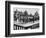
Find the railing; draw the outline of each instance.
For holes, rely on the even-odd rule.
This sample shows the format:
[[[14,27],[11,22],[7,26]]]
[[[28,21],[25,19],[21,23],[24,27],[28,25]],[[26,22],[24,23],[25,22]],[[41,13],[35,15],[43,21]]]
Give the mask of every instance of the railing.
[[[14,24],[14,28],[13,26],[14,30],[24,30],[30,28],[30,29],[34,29],[39,27],[39,23],[37,24],[35,24],[31,26],[25,27]]]
[[[24,27],[16,25],[15,23],[13,28],[15,29],[13,30],[23,30],[24,28]]]

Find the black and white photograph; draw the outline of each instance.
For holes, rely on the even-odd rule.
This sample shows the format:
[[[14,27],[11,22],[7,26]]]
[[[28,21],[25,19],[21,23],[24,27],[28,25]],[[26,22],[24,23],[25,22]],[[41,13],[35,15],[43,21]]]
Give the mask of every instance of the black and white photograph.
[[[31,29],[35,29],[39,28],[39,19],[40,21],[39,12],[38,13],[39,9],[35,8],[14,8],[15,12],[14,10],[14,15],[13,19],[14,17],[14,22],[13,29],[16,30],[26,30]]]
[[[30,35],[40,35],[44,34],[44,3],[34,3],[22,2],[8,2],[7,0],[6,5],[7,3],[6,8],[6,26],[7,24],[6,29],[7,27],[6,32],[6,37],[9,36],[21,36],[25,35],[23,36]],[[7,7],[7,5],[8,5],[8,6]],[[7,32],[8,32],[8,33],[7,34]]]

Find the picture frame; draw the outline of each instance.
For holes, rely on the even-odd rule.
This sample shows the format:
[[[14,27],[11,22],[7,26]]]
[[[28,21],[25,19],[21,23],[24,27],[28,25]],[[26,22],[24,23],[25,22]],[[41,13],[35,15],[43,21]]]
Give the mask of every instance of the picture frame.
[[[18,36],[33,36],[33,35],[44,35],[45,34],[45,4],[44,3],[36,3],[36,2],[17,2],[17,1],[5,1],[5,37],[16,37],[17,36],[18,37]],[[11,8],[14,8],[13,10],[16,10],[16,7],[17,7],[17,9],[22,10],[23,9],[23,10],[26,10],[26,9],[29,10],[29,9],[27,9],[27,8],[30,8],[31,7],[31,9],[30,10],[34,10],[33,7],[35,8],[35,7],[40,8],[41,5],[41,9],[42,11],[41,11],[41,14],[39,13],[40,15],[42,15],[42,20],[41,21],[42,21],[42,23],[40,22],[41,24],[40,25],[41,25],[41,29],[42,29],[42,31],[35,32],[33,33],[31,32],[31,33],[25,32],[25,33],[17,33],[19,30],[18,31],[16,30],[17,32],[11,34],[11,29],[13,28],[11,26],[13,22],[12,23],[10,22],[11,21],[11,12],[12,12],[12,9]],[[33,28],[39,27],[39,26],[34,27],[32,26]],[[26,21],[26,22],[24,22],[24,23],[28,22]],[[24,27],[24,30],[26,27]],[[36,11],[37,9],[35,9]],[[15,33],[17,33],[16,35]],[[21,5],[19,6],[19,5]],[[27,5],[25,6],[25,5]],[[17,6],[15,7],[15,6]],[[27,8],[26,7],[27,6]],[[30,6],[28,7],[28,6]],[[23,7],[25,7],[23,8]],[[32,6],[32,7],[31,6]],[[32,12],[32,11],[31,11]],[[40,17],[41,18],[41,17]],[[15,22],[16,23],[16,22]],[[21,25],[21,24],[20,24]],[[41,24],[42,24],[42,25]],[[24,26],[24,25],[23,25]],[[14,26],[15,27],[15,26]],[[29,26],[30,27],[30,26]],[[13,32],[13,31],[12,31]]]

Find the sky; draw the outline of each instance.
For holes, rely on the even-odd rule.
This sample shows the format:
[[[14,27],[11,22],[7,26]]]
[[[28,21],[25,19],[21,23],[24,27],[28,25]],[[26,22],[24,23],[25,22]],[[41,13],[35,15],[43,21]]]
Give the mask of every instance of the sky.
[[[31,14],[34,15],[37,10],[39,13],[39,9],[37,8],[18,8],[14,8],[14,11],[16,11],[16,9],[19,11],[20,11],[24,12],[25,10],[29,13],[27,14]]]

